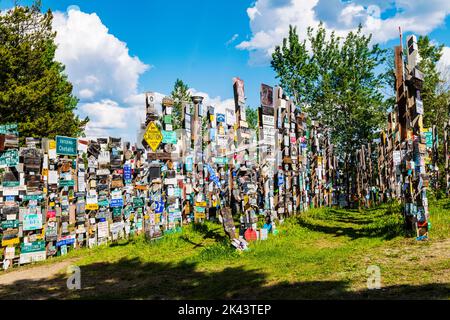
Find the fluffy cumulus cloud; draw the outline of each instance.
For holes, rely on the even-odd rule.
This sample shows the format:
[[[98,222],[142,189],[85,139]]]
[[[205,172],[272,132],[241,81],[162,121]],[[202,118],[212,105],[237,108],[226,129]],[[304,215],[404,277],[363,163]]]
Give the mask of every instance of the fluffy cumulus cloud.
[[[56,42],[58,46],[55,58],[65,64],[67,74],[74,87],[74,93],[80,100],[77,112],[82,116],[88,116],[91,120],[86,129],[86,134],[91,137],[106,136],[121,136],[130,141],[134,141],[139,125],[139,121],[143,120],[145,111],[145,96],[137,91],[139,76],[150,68],[136,57],[130,55],[127,45],[112,35],[96,13],[89,14],[82,12],[76,7],[70,7],[66,13],[58,12],[54,14],[53,28],[57,31]]]
[[[188,90],[192,97],[193,96],[201,96],[204,98],[202,103],[204,107],[213,106],[215,110],[215,113],[220,113],[225,114],[225,109],[233,109],[235,108],[234,103],[234,98],[223,99],[219,96],[215,97],[212,97],[207,93],[192,88]]]
[[[257,0],[252,7],[248,8],[247,12],[250,22],[252,34],[249,40],[238,43],[237,48],[250,51],[250,62],[254,64],[267,63],[276,45],[280,44],[282,40],[288,33],[289,25],[296,26],[300,37],[305,39],[307,26],[317,26],[320,21],[324,22],[326,28],[336,30],[337,35],[345,35],[349,30],[354,30],[361,24],[365,33],[373,33],[373,41],[382,43],[398,37],[398,27],[402,27],[404,32],[412,32],[418,34],[425,34],[442,25],[446,17],[450,12],[450,1],[446,0],[353,0],[348,1],[338,0]]]
[[[440,70],[441,71],[445,71],[450,72],[450,47],[444,47],[443,50],[443,54],[439,63],[438,67]]]

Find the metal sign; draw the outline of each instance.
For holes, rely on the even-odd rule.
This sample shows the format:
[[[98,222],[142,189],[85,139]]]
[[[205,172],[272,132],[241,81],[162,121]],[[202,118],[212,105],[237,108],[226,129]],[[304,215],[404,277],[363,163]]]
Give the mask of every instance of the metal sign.
[[[266,107],[273,107],[273,88],[270,86],[263,84],[261,84],[260,98],[261,102],[261,106]]]
[[[156,151],[162,141],[163,137],[160,131],[157,127],[154,122],[150,122],[148,126],[144,135],[144,139],[153,151]]]
[[[110,207],[112,208],[123,207],[124,205],[124,203],[123,198],[119,198],[121,199],[111,199],[110,203]]]
[[[19,154],[18,150],[9,150],[1,152],[0,153],[0,168],[11,167],[17,166],[19,163]]]
[[[215,173],[215,172],[212,167],[208,164],[206,166],[210,175],[210,180],[214,182],[219,188],[221,187],[221,183],[220,183],[219,179]]]
[[[263,114],[262,117],[262,122],[263,126],[269,126],[274,127],[275,125],[275,120],[274,116],[266,115]]]
[[[34,230],[38,230],[42,228],[42,214],[25,214],[23,218],[23,230],[25,231]]]
[[[18,127],[17,123],[12,123],[8,124],[0,125],[0,134],[7,134],[14,135],[18,136]]]
[[[241,107],[245,107],[245,99],[244,86],[244,82],[242,79],[238,78],[235,78],[233,79],[234,83],[235,98],[238,106]]]
[[[432,148],[433,146],[433,138],[432,131],[431,129],[427,129],[429,130],[424,132],[426,141],[426,147],[428,148]]]
[[[235,124],[236,120],[235,111],[231,109],[226,109],[226,121],[227,125],[232,126]]]
[[[56,136],[56,153],[57,155],[61,155],[76,156],[77,154],[77,139],[75,138],[60,136]]]
[[[155,213],[162,213],[164,210],[164,202],[162,201],[158,201],[156,202],[155,203]]]
[[[221,114],[219,112],[216,116],[216,118],[217,122],[223,123],[224,121],[225,123],[225,114]]]
[[[132,180],[132,169],[130,165],[126,164],[125,166],[124,164],[123,174],[124,180]]]
[[[177,139],[176,132],[174,131],[167,131],[163,130],[162,133],[162,142],[165,143],[175,144],[177,143]]]

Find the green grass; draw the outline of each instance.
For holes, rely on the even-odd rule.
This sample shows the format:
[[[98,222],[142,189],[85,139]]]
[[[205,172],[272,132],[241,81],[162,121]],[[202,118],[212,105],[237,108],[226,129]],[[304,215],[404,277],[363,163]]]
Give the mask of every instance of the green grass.
[[[253,242],[247,252],[236,252],[229,244],[220,225],[208,222],[203,225],[192,225],[184,227],[182,232],[166,236],[160,240],[150,242],[141,237],[123,241],[108,246],[74,251],[62,259],[75,259],[75,264],[81,267],[82,290],[70,291],[65,288],[66,275],[61,274],[49,280],[29,281],[0,288],[0,295],[5,298],[20,297],[84,298],[91,299],[123,298],[128,299],[334,299],[396,298],[448,299],[450,290],[449,260],[450,244],[450,200],[439,200],[430,203],[432,228],[430,241],[418,242],[413,238],[405,236],[399,206],[393,204],[365,210],[314,209],[288,219],[280,227],[278,236],[271,235],[267,241]],[[368,275],[366,271],[371,264],[381,268],[382,290],[368,290],[366,284]]]

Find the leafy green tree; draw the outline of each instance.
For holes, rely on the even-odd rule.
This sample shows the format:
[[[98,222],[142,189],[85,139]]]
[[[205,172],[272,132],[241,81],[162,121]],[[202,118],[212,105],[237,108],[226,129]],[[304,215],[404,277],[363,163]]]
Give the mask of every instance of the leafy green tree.
[[[173,125],[175,130],[182,128],[183,110],[183,105],[191,102],[191,96],[189,92],[188,93],[189,88],[187,84],[185,84],[181,79],[177,79],[174,85],[174,87],[171,93],[171,96],[174,101],[173,116]]]
[[[0,15],[0,123],[17,122],[19,127],[22,143],[25,137],[48,137],[52,138],[56,135],[77,136],[81,135],[89,119],[80,120],[74,113],[78,100],[72,93],[73,87],[64,73],[64,65],[54,60],[55,56],[56,45],[54,41],[56,34],[52,29],[52,22],[53,16],[50,10],[44,14],[40,12],[40,3],[36,2],[31,6],[16,6]]]
[[[337,146],[336,150],[342,158],[345,154],[353,154],[361,145],[365,144],[375,138],[377,130],[385,121],[386,105],[383,100],[382,88],[385,84],[384,75],[377,74],[376,69],[385,62],[387,51],[380,49],[378,45],[370,46],[371,36],[363,35],[361,25],[356,32],[349,32],[345,38],[337,37],[333,31],[329,36],[321,23],[316,31],[312,28],[308,28],[307,39],[300,42],[296,29],[291,27],[287,38],[283,39],[282,45],[276,47],[272,57],[272,66],[276,73],[281,86],[288,95],[293,97],[296,103],[301,105],[313,120],[318,120],[330,129],[333,143]]]
[[[258,130],[258,109],[247,106],[246,111],[246,119],[250,129],[254,130]]]
[[[424,82],[421,94],[424,105],[424,127],[430,127],[434,124],[439,128],[439,132],[442,136],[443,132],[442,130],[445,123],[448,118],[449,112],[448,108],[449,90],[448,86],[445,86],[446,80],[437,68],[437,64],[442,57],[444,45],[436,45],[431,42],[428,36],[419,36],[418,43],[419,53],[421,60],[418,67],[424,75]]]

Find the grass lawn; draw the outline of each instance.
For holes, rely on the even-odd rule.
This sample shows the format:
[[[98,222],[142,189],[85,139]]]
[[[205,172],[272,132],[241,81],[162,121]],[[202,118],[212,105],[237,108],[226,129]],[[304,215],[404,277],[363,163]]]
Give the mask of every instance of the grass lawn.
[[[5,298],[71,298],[94,299],[368,299],[450,299],[450,200],[430,202],[432,228],[430,241],[417,242],[414,237],[404,237],[401,217],[396,206],[385,205],[379,208],[366,210],[314,209],[285,221],[279,228],[280,234],[269,236],[269,240],[252,243],[248,252],[239,253],[229,247],[220,224],[207,223],[201,226],[187,226],[181,232],[150,243],[141,237],[94,249],[73,251],[66,256],[55,260],[73,259],[73,263],[81,268],[81,290],[67,290],[66,285],[67,275],[62,272],[52,277],[38,280],[23,280],[7,285],[0,286],[0,297]],[[367,290],[367,267],[377,265],[381,271],[381,290]]]

